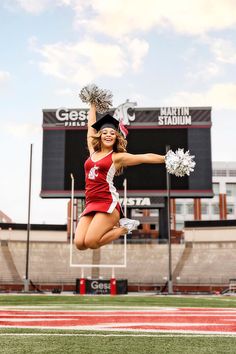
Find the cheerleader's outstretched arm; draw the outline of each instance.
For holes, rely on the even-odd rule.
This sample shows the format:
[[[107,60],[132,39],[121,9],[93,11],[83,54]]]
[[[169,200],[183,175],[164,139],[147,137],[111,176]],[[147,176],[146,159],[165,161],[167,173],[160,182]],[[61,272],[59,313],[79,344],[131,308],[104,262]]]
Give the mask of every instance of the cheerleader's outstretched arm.
[[[114,157],[114,161],[116,168],[124,167],[129,166],[133,166],[145,163],[146,164],[158,164],[165,163],[165,155],[161,155],[152,153],[138,154],[121,153],[117,153]]]

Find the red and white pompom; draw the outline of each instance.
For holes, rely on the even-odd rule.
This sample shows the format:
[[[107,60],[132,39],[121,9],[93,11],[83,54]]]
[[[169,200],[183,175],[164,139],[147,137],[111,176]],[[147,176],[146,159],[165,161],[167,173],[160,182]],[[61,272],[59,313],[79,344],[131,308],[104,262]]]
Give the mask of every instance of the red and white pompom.
[[[182,177],[186,175],[190,176],[190,172],[193,172],[196,164],[193,160],[195,156],[189,154],[189,150],[185,152],[184,153],[184,149],[179,149],[174,152],[170,149],[165,156],[165,162],[168,173],[173,174],[178,177]]]

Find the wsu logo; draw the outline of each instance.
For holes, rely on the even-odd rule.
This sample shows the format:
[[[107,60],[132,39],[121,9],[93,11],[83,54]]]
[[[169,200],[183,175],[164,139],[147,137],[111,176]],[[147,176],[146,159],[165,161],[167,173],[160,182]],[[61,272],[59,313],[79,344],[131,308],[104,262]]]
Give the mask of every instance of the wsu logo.
[[[96,166],[95,166],[91,168],[88,174],[88,178],[92,180],[96,180],[95,179],[98,175],[97,170],[100,168]]]
[[[136,102],[130,102],[127,100],[126,102],[118,106],[115,111],[113,115],[117,120],[121,122],[125,125],[130,125],[130,120],[131,122],[135,120],[135,114],[134,112],[131,116],[128,111],[130,109],[132,109],[132,111],[137,104]]]

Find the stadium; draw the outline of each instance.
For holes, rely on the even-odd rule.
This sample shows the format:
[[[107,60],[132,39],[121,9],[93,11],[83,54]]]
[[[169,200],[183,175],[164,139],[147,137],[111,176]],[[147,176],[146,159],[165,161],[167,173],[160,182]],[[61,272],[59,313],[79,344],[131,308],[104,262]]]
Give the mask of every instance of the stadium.
[[[0,40],[2,47],[0,65],[1,116],[0,241],[0,354],[45,353],[73,353],[188,354],[235,353],[236,333],[236,228],[235,96],[236,92],[235,73],[236,53],[235,42],[236,6],[231,0],[207,1],[121,1],[73,0],[43,1],[4,0],[0,6],[1,25]]]
[[[129,144],[130,151],[139,152],[138,139],[141,130],[144,136],[142,150],[147,151],[165,149],[161,136],[176,149],[181,134],[186,139],[181,141],[184,148],[193,152],[197,159],[197,167],[194,174],[187,178],[171,177],[170,202],[170,243],[168,239],[167,198],[166,178],[162,167],[149,167],[149,179],[144,178],[148,168],[142,165],[126,171],[116,180],[123,205],[125,201],[123,187],[125,179],[128,186],[126,193],[127,212],[131,217],[140,221],[139,229],[103,248],[82,253],[77,251],[69,238],[74,236],[75,228],[84,205],[83,164],[86,156],[85,145],[85,132],[87,111],[83,109],[73,110],[67,109],[43,110],[43,137],[42,182],[41,197],[46,198],[69,198],[68,205],[67,225],[31,225],[30,246],[30,290],[49,291],[73,291],[80,294],[80,279],[86,279],[88,293],[110,293],[110,279],[117,279],[117,291],[121,293],[147,291],[161,294],[170,292],[168,288],[170,277],[173,284],[171,293],[222,293],[231,287],[230,282],[236,276],[234,249],[236,222],[227,211],[225,190],[234,193],[232,177],[228,177],[230,183],[220,181],[213,175],[219,173],[219,167],[212,170],[210,138],[211,122],[211,108],[186,107],[181,109],[173,108],[135,108],[133,103],[127,102],[125,108],[131,118]],[[2,280],[2,290],[24,290],[25,261],[26,224],[1,223],[1,236],[4,273]],[[214,206],[218,201],[218,219],[211,220],[210,216],[200,212],[209,201]],[[188,125],[182,125],[182,119],[167,121],[165,126],[162,119],[167,112],[175,117],[183,117],[183,112],[188,118]],[[106,285],[105,289],[91,289],[90,283],[94,280]],[[72,201],[70,175],[74,176],[74,198]],[[189,214],[183,215],[184,206]],[[156,140],[150,138],[151,133],[155,135]],[[57,264],[58,254],[62,262]],[[233,167],[228,169],[233,175]],[[216,193],[213,199],[213,189]],[[55,246],[59,252],[54,252]]]
[[[234,184],[231,176],[222,180],[217,179],[220,168],[217,163],[217,171],[212,164],[210,139],[211,121],[211,107],[186,107],[184,111],[188,113],[188,124],[183,125],[181,119],[163,120],[159,114],[168,112],[178,113],[177,108],[134,108],[134,103],[126,102],[126,109],[131,118],[129,127],[130,133],[131,151],[138,152],[138,138],[140,130],[144,131],[147,137],[143,139],[142,151],[150,151],[151,146],[157,150],[165,148],[163,140],[175,150],[181,134],[184,149],[193,151],[197,158],[197,168],[194,174],[184,180],[171,176],[168,189],[168,181],[162,168],[149,168],[148,174],[149,178],[145,178],[146,172],[142,165],[134,171],[127,171],[117,179],[122,204],[128,216],[140,221],[140,228],[108,245],[98,249],[78,252],[73,243],[74,235],[79,216],[84,207],[84,189],[82,173],[84,160],[85,132],[87,112],[82,109],[77,110],[63,109],[66,115],[59,115],[59,110],[43,110],[43,136],[42,181],[41,198],[68,198],[67,225],[52,225],[1,223],[1,291],[25,294],[37,294],[36,300],[31,301],[34,311],[25,310],[17,315],[23,328],[28,328],[27,324],[34,323],[41,306],[41,301],[57,306],[57,300],[47,295],[60,296],[63,304],[57,307],[57,313],[50,311],[50,305],[41,317],[38,328],[58,329],[62,328],[83,330],[87,327],[94,330],[111,332],[117,329],[109,321],[121,323],[117,326],[126,333],[133,330],[143,331],[149,335],[152,331],[160,333],[175,332],[193,334],[234,333],[234,322],[229,322],[226,328],[223,319],[225,314],[233,316],[235,312],[230,313],[222,309],[214,323],[210,320],[213,313],[210,309],[198,313],[186,305],[189,300],[192,307],[196,300],[208,307],[210,299],[218,300],[223,308],[225,297],[232,296],[236,293],[236,267],[235,250],[236,220],[229,214],[233,213],[227,203],[225,190],[231,196],[230,203],[234,197]],[[183,325],[159,323],[159,315],[163,320],[167,314],[155,306],[160,306],[160,302],[176,306],[179,300],[184,306],[177,315],[171,306],[168,311],[169,315],[186,319]],[[2,315],[1,326],[18,328],[11,310]],[[202,206],[206,204],[217,205],[218,218],[212,220]],[[66,303],[69,295],[83,298],[72,305],[73,312],[68,312]],[[105,305],[106,313],[110,311],[108,325],[101,321],[104,315],[99,308]],[[209,322],[208,326],[199,323],[196,329],[195,320],[202,315]],[[85,308],[86,295],[95,297],[97,305],[88,298],[89,306]],[[232,167],[222,170],[224,173],[234,175]],[[117,318],[117,305],[121,300],[122,306]],[[131,315],[129,323],[124,324],[124,318]],[[103,296],[116,296],[109,300],[103,300]],[[145,316],[151,316],[149,320],[141,315],[140,311],[145,311]],[[177,297],[177,301],[168,297],[168,295]],[[133,307],[136,303],[145,307]],[[93,322],[89,321],[87,316],[92,316]],[[85,316],[83,321],[79,320],[81,316]],[[188,214],[183,214],[184,207]],[[132,306],[128,302],[135,302]],[[121,187],[128,185],[127,189]]]

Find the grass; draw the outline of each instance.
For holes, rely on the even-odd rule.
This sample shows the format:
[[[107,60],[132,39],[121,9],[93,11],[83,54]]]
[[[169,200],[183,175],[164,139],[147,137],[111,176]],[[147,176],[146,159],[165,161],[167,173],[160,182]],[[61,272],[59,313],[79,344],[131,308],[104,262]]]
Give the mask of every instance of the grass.
[[[147,354],[152,353],[159,354],[209,354],[236,353],[236,336],[213,335],[165,334],[145,332],[145,336],[142,332],[110,332],[52,329],[0,328],[0,354],[54,353],[59,354],[101,354],[120,354]],[[0,305],[2,309],[6,306],[11,306],[16,308],[19,306],[33,306],[44,309],[48,306],[54,306],[58,309],[68,310],[81,308],[90,310],[105,306],[116,308],[129,307],[191,307],[232,308],[236,307],[236,298],[223,296],[204,297],[200,296],[196,297],[190,296],[181,297],[177,296],[161,296],[157,295],[145,296],[107,296],[51,295],[11,295],[0,295]],[[60,337],[58,334],[64,334]]]
[[[186,336],[172,336],[154,335],[147,337],[137,336],[128,337],[122,334],[117,337],[117,333],[113,336],[108,335],[102,336],[94,336],[94,333],[90,333],[90,336],[82,336],[76,333],[72,336],[57,336],[53,335],[45,336],[0,336],[1,345],[0,354],[6,354],[49,353],[65,354],[69,353],[72,354],[76,353],[83,354],[97,354],[101,353],[106,354],[114,353],[145,354],[151,353],[160,354],[177,354],[181,353],[185,354],[209,354],[224,353],[235,354],[236,338],[232,337]]]
[[[169,307],[210,307],[215,308],[220,307],[224,308],[231,307],[236,307],[236,298],[224,296],[214,297],[200,297],[202,296],[195,297],[187,296],[183,297],[175,296],[161,296],[157,295],[145,296],[103,296],[99,295],[95,296],[87,296],[73,295],[69,296],[59,295],[23,295],[0,295],[0,306],[43,306],[50,305],[62,307],[65,305],[68,309],[80,306],[86,307],[87,306],[92,309],[95,306],[120,306],[131,307],[140,306],[147,307],[145,306]]]

